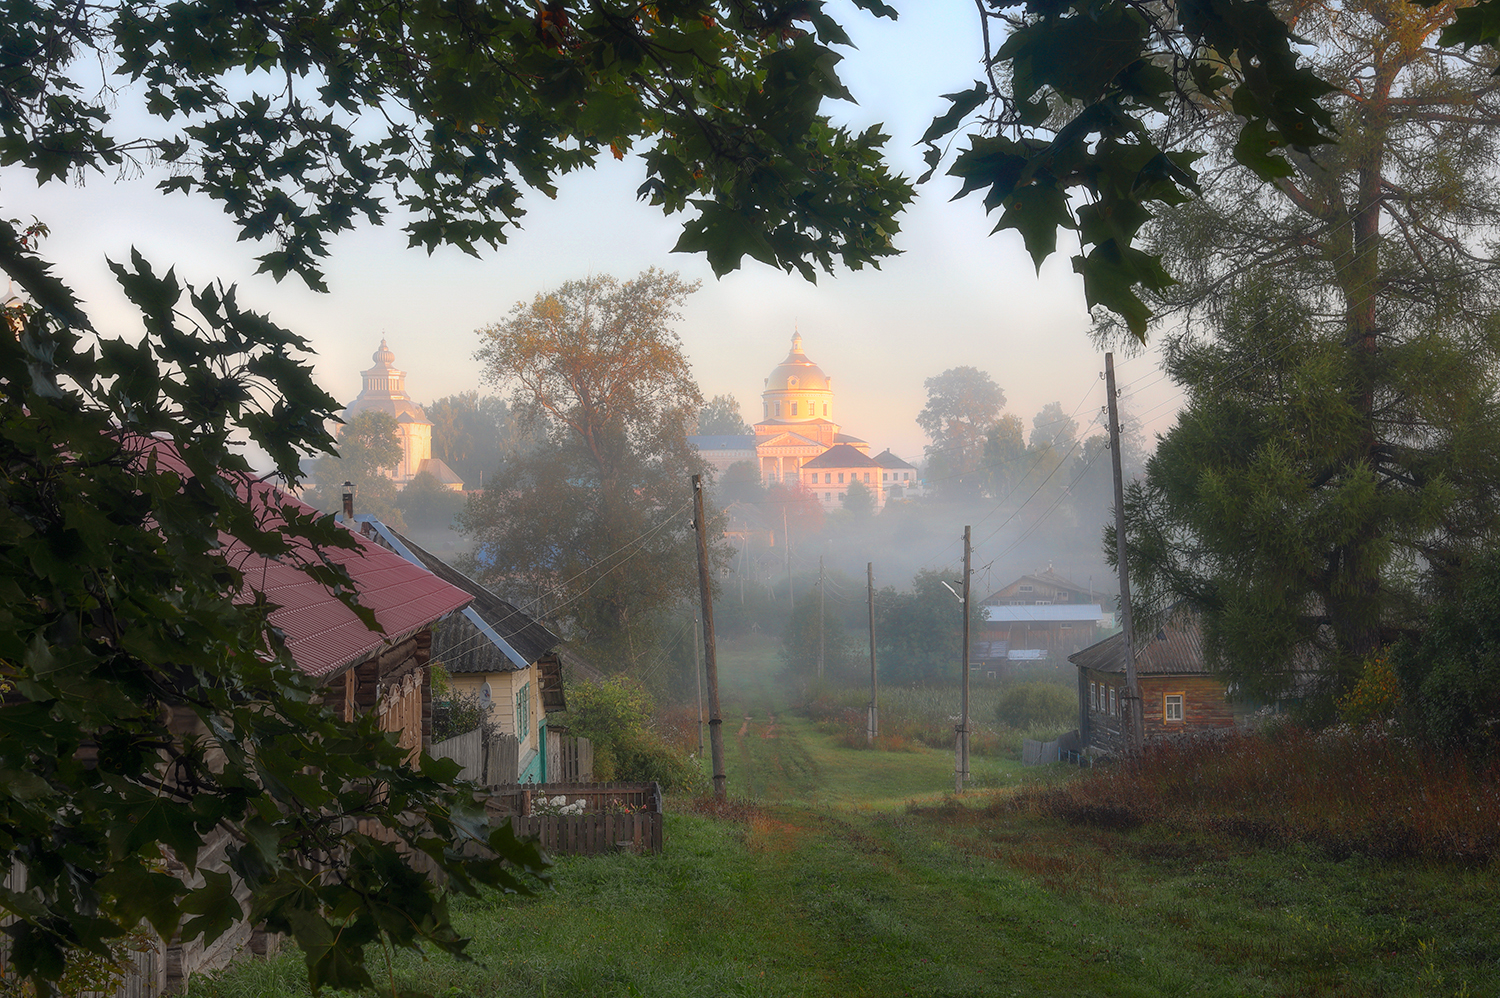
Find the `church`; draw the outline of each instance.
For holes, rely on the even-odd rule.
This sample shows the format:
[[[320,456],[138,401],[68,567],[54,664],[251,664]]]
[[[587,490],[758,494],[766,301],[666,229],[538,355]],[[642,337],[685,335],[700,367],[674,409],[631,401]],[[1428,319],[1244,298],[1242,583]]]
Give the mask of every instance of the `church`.
[[[363,387],[358,397],[348,405],[342,416],[345,423],[361,412],[371,410],[388,413],[395,419],[402,456],[398,464],[384,473],[400,486],[407,484],[420,473],[427,472],[433,475],[443,487],[451,491],[462,491],[465,487],[463,482],[443,460],[432,457],[432,424],[422,407],[413,401],[405,389],[405,372],[394,367],[394,355],[383,338],[372,358],[375,366],[362,372]]]
[[[850,486],[858,482],[869,489],[876,508],[882,508],[889,497],[909,493],[918,485],[915,467],[892,454],[889,449],[871,458],[867,441],[841,432],[841,426],[834,419],[834,396],[831,378],[805,354],[800,333],[794,333],[789,354],[764,380],[762,419],[754,425],[754,435],[690,436],[703,458],[721,475],[732,465],[747,461],[758,467],[763,483],[802,487],[828,508],[840,507]]]

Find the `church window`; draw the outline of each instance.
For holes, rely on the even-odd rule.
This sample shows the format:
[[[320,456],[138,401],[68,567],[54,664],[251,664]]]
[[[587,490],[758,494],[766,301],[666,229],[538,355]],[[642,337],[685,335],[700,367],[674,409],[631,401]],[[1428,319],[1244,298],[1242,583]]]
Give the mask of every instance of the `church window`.
[[[827,403],[823,403],[823,416],[826,417],[829,415],[828,410],[829,408]]]
[[[775,403],[775,415],[778,419],[781,415],[781,404],[779,401]]]
[[[794,417],[798,416],[798,402],[791,402],[791,415]]]
[[[763,418],[768,418],[770,414],[770,408],[769,403],[763,402]]]
[[[788,388],[796,388],[798,384],[798,379],[795,377],[789,377],[787,382]]]
[[[840,472],[838,475],[838,483],[843,485],[845,478],[844,473]]]
[[[824,473],[824,484],[830,484],[832,480],[832,473]]]

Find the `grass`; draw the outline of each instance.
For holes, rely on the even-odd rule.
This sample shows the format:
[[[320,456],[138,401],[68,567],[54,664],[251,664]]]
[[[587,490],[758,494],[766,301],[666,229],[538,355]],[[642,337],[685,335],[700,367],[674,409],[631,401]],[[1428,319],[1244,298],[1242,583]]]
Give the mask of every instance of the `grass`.
[[[1500,994],[1500,898],[1490,861],[1388,860],[1297,841],[1273,847],[1171,818],[1116,829],[1066,822],[1034,802],[1086,785],[1063,767],[1023,770],[1005,757],[975,760],[976,777],[987,789],[953,797],[951,749],[872,752],[846,748],[815,722],[785,712],[772,655],[754,647],[722,654],[729,786],[738,799],[728,817],[706,817],[694,800],[669,800],[665,855],[561,859],[552,890],[533,898],[493,897],[456,903],[459,928],[474,937],[474,965],[404,955],[392,967],[397,988],[420,987],[443,998],[492,996],[977,996],[1320,996],[1348,998]],[[254,998],[306,994],[295,955],[193,981],[196,998]],[[1241,769],[1246,788],[1288,781],[1283,771],[1255,778],[1248,762]]]

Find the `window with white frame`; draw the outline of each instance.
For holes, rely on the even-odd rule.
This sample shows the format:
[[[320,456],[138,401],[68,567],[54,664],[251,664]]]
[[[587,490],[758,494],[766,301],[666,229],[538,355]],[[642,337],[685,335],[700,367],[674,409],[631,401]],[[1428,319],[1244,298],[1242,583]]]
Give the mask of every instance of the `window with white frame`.
[[[1098,705],[1097,684],[1092,681],[1089,685],[1090,710],[1097,710]]]
[[[1109,712],[1112,716],[1117,714],[1117,708],[1116,689],[1113,687],[1109,687]]]
[[[1018,588],[1020,592],[1034,592],[1034,587],[1030,585],[1022,585]]]
[[[1184,718],[1184,695],[1180,693],[1170,693],[1164,695],[1163,722],[1182,722]]]
[[[798,416],[799,403],[795,402],[791,402],[791,415],[794,417]]]

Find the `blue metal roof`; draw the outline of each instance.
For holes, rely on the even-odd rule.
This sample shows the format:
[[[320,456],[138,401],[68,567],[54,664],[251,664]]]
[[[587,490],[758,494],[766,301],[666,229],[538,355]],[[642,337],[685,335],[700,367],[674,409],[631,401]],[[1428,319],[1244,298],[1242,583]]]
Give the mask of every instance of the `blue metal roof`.
[[[985,619],[992,623],[1037,622],[1045,623],[1064,622],[1099,622],[1106,616],[1100,604],[1048,604],[1044,605],[1013,605],[989,606],[985,608]]]

